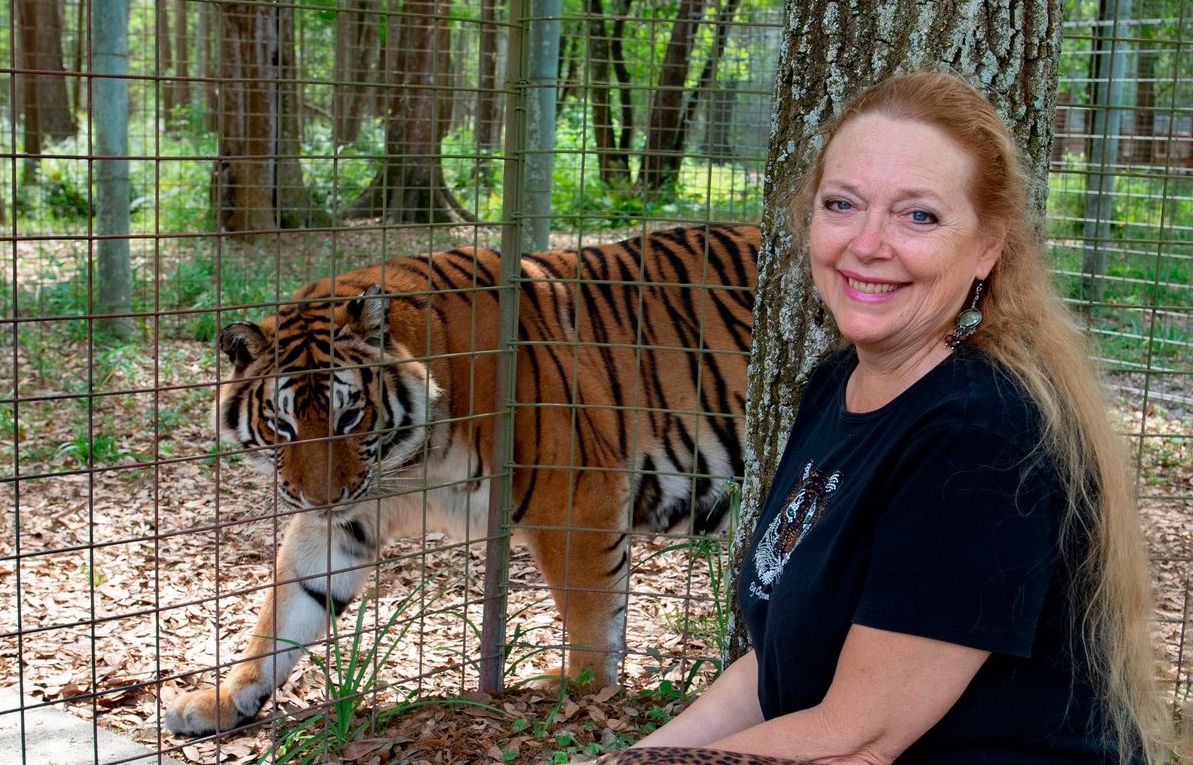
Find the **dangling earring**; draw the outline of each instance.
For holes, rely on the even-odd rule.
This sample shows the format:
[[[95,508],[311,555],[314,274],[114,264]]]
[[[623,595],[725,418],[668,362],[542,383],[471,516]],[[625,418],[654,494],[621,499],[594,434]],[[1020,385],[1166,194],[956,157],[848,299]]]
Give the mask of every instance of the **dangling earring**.
[[[985,283],[984,281],[977,281],[971,306],[961,312],[957,318],[955,328],[946,340],[947,345],[951,348],[956,348],[963,342],[972,336],[981,322],[983,317],[977,306]]]

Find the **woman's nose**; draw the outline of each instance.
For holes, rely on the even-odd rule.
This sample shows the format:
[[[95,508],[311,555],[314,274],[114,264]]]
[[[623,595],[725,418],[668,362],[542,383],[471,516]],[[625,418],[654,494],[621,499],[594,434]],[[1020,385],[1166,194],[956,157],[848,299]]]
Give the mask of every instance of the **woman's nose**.
[[[850,250],[858,257],[868,259],[882,256],[886,250],[885,238],[887,217],[883,215],[875,214],[867,214],[862,222],[861,228],[850,244]]]

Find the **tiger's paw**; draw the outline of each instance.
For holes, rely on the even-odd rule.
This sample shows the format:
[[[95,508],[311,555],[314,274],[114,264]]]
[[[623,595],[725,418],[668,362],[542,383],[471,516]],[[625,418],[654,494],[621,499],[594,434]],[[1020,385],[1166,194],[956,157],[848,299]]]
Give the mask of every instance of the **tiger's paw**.
[[[255,716],[267,698],[260,701],[253,710],[241,710],[226,687],[220,687],[218,695],[216,689],[207,689],[185,693],[173,700],[166,711],[165,718],[166,727],[174,734],[186,736],[200,736],[218,732],[228,732],[248,722]]]

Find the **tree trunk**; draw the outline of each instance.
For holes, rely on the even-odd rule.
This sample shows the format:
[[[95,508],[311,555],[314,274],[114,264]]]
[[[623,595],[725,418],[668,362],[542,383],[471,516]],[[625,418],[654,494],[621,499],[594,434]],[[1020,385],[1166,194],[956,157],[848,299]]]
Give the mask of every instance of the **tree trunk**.
[[[579,57],[580,35],[563,32],[561,36],[560,68],[559,77],[559,93],[557,101],[557,118],[562,112],[568,99],[577,91],[579,83],[578,70]]]
[[[1146,46],[1142,46],[1138,52],[1134,134],[1132,161],[1139,164],[1150,165],[1155,162],[1155,122],[1156,90],[1155,85],[1157,53]]]
[[[621,48],[617,36],[624,24],[615,24],[613,34],[608,29],[601,0],[589,0],[589,41],[590,95],[594,136],[598,152],[598,165],[600,180],[607,185],[629,185],[629,164],[628,147],[631,143],[633,127],[632,112],[628,112],[630,93],[621,92],[622,119],[619,131],[613,120],[610,79],[614,61],[613,50]],[[626,121],[627,112],[631,115],[630,121]]]
[[[682,122],[685,88],[697,26],[703,12],[703,0],[681,0],[660,71],[659,78],[653,93],[646,139],[646,147],[639,175],[639,186],[648,194],[658,192],[674,180],[674,172],[679,166],[678,152],[682,151],[683,131]]]
[[[70,105],[62,53],[63,23],[59,3],[45,0],[17,0],[13,7],[16,12],[16,59],[18,70],[37,70],[39,74],[19,74],[16,79],[18,99],[24,119],[24,147],[27,154],[40,154],[46,141],[60,141],[74,135],[77,127]]]
[[[529,66],[529,90],[526,101],[528,154],[525,161],[523,179],[526,216],[523,220],[523,243],[531,252],[548,248],[551,216],[551,194],[557,96],[562,0],[530,0],[532,20],[527,38]]]
[[[727,158],[732,152],[728,136],[736,94],[736,82],[728,83],[721,91],[716,88],[717,67],[726,46],[734,17],[740,0],[725,0],[715,23],[713,46],[702,70],[696,88],[688,95],[680,125],[675,154],[665,158],[669,160],[663,167],[672,178],[678,175],[682,161],[689,130],[694,123],[700,103],[705,94],[715,100],[708,113],[709,137],[709,150],[719,159]],[[717,140],[713,141],[714,132]]]
[[[156,29],[155,33],[157,57],[156,66],[156,73],[163,78],[169,78],[173,73],[173,60],[171,46],[171,32],[169,22],[169,2],[158,1],[156,7]],[[160,95],[162,110],[169,124],[169,117],[176,106],[173,82],[168,79],[162,79],[160,87]]]
[[[184,0],[174,0],[174,66],[173,79],[167,83],[167,108],[173,111],[177,109],[185,110],[189,109],[192,97],[189,73],[188,3]]]
[[[217,82],[217,74],[213,65],[212,42],[211,4],[205,2],[199,4],[198,15],[196,74],[202,78],[203,112],[205,116],[206,128],[212,132],[218,132],[218,112],[217,108],[219,101]]]
[[[130,338],[133,328],[130,316],[132,279],[128,237],[130,226],[128,139],[128,18],[128,0],[92,0],[92,67],[95,74],[116,76],[98,77],[93,81],[95,154],[100,157],[113,157],[95,160],[96,210],[96,275],[98,284],[95,308],[101,316],[97,327],[122,339]]]
[[[336,145],[354,144],[360,132],[370,77],[370,62],[374,56],[378,16],[378,0],[352,0],[349,6],[338,11],[336,19],[336,37],[333,69],[334,91],[332,108],[333,120],[333,139]]]
[[[837,332],[817,299],[808,270],[805,249],[792,242],[786,209],[800,177],[805,173],[820,143],[814,129],[833,114],[859,89],[897,71],[944,66],[967,75],[980,86],[1007,120],[1022,149],[1029,174],[1030,205],[1042,221],[1047,190],[1047,170],[1052,129],[1062,15],[1060,1],[992,0],[977,4],[953,5],[887,0],[840,2],[787,0],[785,34],[776,81],[774,124],[767,167],[763,221],[764,243],[760,253],[753,351],[747,403],[746,480],[743,488],[742,521],[734,541],[730,570],[740,571],[760,505],[770,485],[799,401],[803,381],[816,362],[837,342]],[[748,639],[735,596],[727,653],[732,659],[746,651]]]
[[[392,16],[389,40],[392,65],[386,67],[391,76],[386,135],[386,156],[377,175],[346,212],[347,217],[380,217],[393,222],[430,223],[473,218],[456,201],[446,187],[439,155],[439,146],[450,122],[451,94],[439,88],[450,73],[450,0],[406,0],[401,16]]]
[[[633,82],[623,51],[625,26],[629,18],[631,0],[623,0],[613,23],[612,35],[609,42],[611,61],[618,86],[616,93],[620,104],[621,122],[621,129],[617,139],[617,147],[621,156],[625,157],[628,166],[628,157],[631,150],[634,133],[634,110],[632,98]]]
[[[78,73],[83,72],[85,49],[89,38],[85,27],[87,26],[86,6],[85,2],[79,2],[76,7],[75,27],[78,31],[76,36],[72,60],[72,71]],[[83,77],[74,77],[71,92],[71,106],[73,115],[79,113],[84,107],[83,95],[87,88],[87,83]]]
[[[220,6],[219,156],[213,174],[213,208],[220,228],[230,231],[258,231],[323,223],[326,219],[314,206],[302,179],[299,152],[294,63],[293,8],[279,4],[228,3]]]
[[[1093,122],[1090,133],[1084,205],[1083,239],[1084,243],[1082,261],[1084,295],[1090,306],[1103,301],[1108,250],[1114,213],[1114,190],[1119,153],[1122,114],[1131,104],[1126,80],[1130,45],[1126,38],[1130,34],[1127,23],[1132,17],[1131,0],[1101,0],[1091,61],[1092,69],[1090,101]]]
[[[497,151],[500,145],[500,124],[497,85],[498,32],[496,24],[496,0],[482,0],[480,36],[479,69],[476,120],[474,129],[476,146],[483,156]]]

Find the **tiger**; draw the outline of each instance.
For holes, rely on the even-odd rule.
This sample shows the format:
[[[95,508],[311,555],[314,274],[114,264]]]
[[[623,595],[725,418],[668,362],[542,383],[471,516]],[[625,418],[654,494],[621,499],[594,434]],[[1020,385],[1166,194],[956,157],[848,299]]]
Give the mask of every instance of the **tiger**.
[[[218,386],[217,431],[274,476],[278,502],[292,512],[276,558],[275,577],[243,655],[217,687],[182,693],[167,706],[165,725],[177,735],[198,735],[231,730],[253,720],[302,657],[298,647],[314,643],[361,590],[384,545],[399,532],[486,530],[495,427],[500,254],[491,248],[466,247],[400,258],[309,283],[261,323],[235,322],[221,328],[217,342],[232,371]],[[658,231],[612,244],[522,255],[518,268],[516,355],[513,359],[512,517],[515,541],[527,545],[561,617],[569,646],[560,673],[613,685],[624,646],[629,571],[628,534],[631,530],[704,534],[722,528],[728,512],[725,482],[743,474],[743,413],[760,233],[756,226],[709,225]]]

